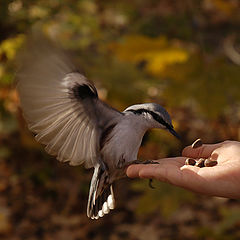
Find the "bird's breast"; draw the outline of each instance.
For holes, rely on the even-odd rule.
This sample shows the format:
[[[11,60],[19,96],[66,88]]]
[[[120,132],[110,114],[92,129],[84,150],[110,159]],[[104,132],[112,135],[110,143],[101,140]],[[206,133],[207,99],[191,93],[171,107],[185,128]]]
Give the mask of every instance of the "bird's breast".
[[[103,160],[107,165],[111,169],[120,168],[126,163],[136,160],[143,136],[146,131],[146,128],[140,125],[134,121],[136,119],[125,119],[117,124],[111,131],[108,135],[107,140],[105,140],[105,144],[102,148],[101,152]]]

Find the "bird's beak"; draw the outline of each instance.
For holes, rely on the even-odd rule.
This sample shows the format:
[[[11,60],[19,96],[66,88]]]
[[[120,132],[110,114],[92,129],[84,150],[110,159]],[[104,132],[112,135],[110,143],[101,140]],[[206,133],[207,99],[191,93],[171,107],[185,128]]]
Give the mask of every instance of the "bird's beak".
[[[177,132],[172,128],[170,128],[168,129],[170,133],[178,139],[180,140],[181,139]]]

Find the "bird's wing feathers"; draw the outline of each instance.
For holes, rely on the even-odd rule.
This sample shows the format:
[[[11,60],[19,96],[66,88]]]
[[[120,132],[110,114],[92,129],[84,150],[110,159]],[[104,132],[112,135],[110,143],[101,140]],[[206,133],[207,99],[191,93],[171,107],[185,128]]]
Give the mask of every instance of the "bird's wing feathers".
[[[111,108],[99,100],[95,86],[87,80],[84,76],[77,72],[75,67],[69,62],[65,55],[53,46],[39,41],[30,41],[26,50],[22,53],[21,58],[20,69],[17,75],[17,87],[23,112],[28,124],[30,130],[37,134],[35,139],[46,146],[46,151],[52,155],[56,155],[59,161],[69,161],[71,165],[78,165],[84,163],[86,167],[91,167],[95,165],[98,160],[99,142],[100,136],[105,126],[115,118],[122,114],[116,110]]]

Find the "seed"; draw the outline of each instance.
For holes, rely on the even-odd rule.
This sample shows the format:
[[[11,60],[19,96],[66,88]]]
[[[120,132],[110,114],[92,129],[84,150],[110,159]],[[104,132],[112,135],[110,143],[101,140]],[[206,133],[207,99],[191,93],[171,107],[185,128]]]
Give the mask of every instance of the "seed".
[[[185,165],[190,165],[194,166],[196,164],[196,160],[192,158],[187,158],[185,161]]]
[[[196,166],[201,168],[204,167],[204,163],[206,159],[202,158],[201,158],[197,160],[196,165]]]
[[[198,139],[195,141],[194,142],[191,146],[193,147],[191,148],[197,148],[202,146],[203,144],[201,139]]]
[[[217,165],[218,162],[216,160],[212,160],[208,158],[209,159],[206,159],[204,163],[205,167],[212,167],[216,165]]]

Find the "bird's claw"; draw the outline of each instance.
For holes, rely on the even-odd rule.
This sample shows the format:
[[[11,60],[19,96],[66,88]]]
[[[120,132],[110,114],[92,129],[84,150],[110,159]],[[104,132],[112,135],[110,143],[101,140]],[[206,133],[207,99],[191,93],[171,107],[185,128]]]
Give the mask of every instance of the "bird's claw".
[[[135,160],[130,163],[132,164],[158,164],[160,163],[152,160],[147,160],[143,161],[139,160]]]
[[[148,184],[151,189],[155,189],[156,188],[152,185],[153,179],[149,179],[149,180]]]
[[[160,163],[152,160],[146,160],[141,163],[143,164],[158,164]]]

